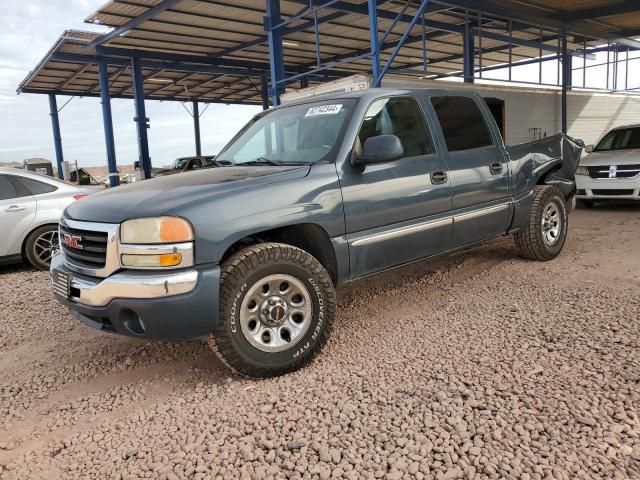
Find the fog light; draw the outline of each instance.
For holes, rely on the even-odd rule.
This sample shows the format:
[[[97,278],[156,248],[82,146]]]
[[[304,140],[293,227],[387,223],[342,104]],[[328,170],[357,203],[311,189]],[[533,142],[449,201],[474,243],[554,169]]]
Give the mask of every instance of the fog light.
[[[147,255],[139,255],[123,254],[121,258],[123,266],[144,268],[161,267],[171,267],[179,265],[182,261],[182,254],[178,253],[167,253],[169,254]]]

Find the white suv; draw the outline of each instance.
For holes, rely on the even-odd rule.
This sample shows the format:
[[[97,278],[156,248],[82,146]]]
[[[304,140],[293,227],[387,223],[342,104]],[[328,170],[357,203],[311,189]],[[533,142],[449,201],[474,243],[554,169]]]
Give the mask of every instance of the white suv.
[[[640,200],[640,124],[618,127],[608,132],[595,147],[591,146],[586,147],[589,154],[582,158],[576,172],[577,193],[576,198],[579,206],[590,207],[597,201],[616,200]]]
[[[13,168],[0,168],[0,264],[21,262],[24,258],[37,268],[44,270],[48,269],[52,255],[58,248],[58,223],[64,209],[69,204],[89,194],[101,190],[94,187],[80,187],[43,175]]]

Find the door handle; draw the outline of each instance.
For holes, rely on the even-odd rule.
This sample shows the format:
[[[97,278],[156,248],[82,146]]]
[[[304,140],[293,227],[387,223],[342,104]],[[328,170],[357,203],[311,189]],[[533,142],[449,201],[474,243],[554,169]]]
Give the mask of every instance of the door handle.
[[[490,164],[490,173],[493,175],[497,175],[502,173],[503,171],[503,166],[501,162],[495,162]]]
[[[18,212],[26,210],[26,208],[19,205],[12,205],[8,207],[3,211],[10,213]]]
[[[435,171],[430,174],[430,179],[432,184],[437,185],[444,184],[448,181],[448,176],[446,172],[442,171]]]

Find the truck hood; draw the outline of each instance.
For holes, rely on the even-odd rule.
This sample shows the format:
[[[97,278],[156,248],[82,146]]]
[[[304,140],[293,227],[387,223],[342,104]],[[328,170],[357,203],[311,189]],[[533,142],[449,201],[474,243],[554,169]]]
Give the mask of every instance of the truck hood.
[[[640,149],[631,149],[627,150],[620,150],[601,152],[593,152],[583,157],[579,164],[582,166],[619,165],[640,164]]]
[[[65,211],[65,217],[75,220],[108,223],[120,223],[131,218],[158,216],[169,213],[181,206],[227,194],[239,190],[302,178],[308,174],[310,166],[248,166],[246,167],[221,167],[156,178],[107,190],[90,196],[72,204]]]

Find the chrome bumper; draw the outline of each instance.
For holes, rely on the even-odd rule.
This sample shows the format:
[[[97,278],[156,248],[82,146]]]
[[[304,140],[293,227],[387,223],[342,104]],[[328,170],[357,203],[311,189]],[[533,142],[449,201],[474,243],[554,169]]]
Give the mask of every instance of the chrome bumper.
[[[198,272],[194,270],[184,270],[177,272],[152,273],[148,271],[131,272],[131,271],[117,273],[105,278],[96,278],[78,274],[65,266],[62,254],[54,255],[51,264],[52,282],[57,272],[61,272],[69,277],[69,295],[67,299],[80,304],[91,306],[104,306],[114,299],[118,298],[129,299],[149,299],[160,298],[188,293],[194,290],[198,282]],[[61,295],[60,291],[54,287],[54,293]]]

